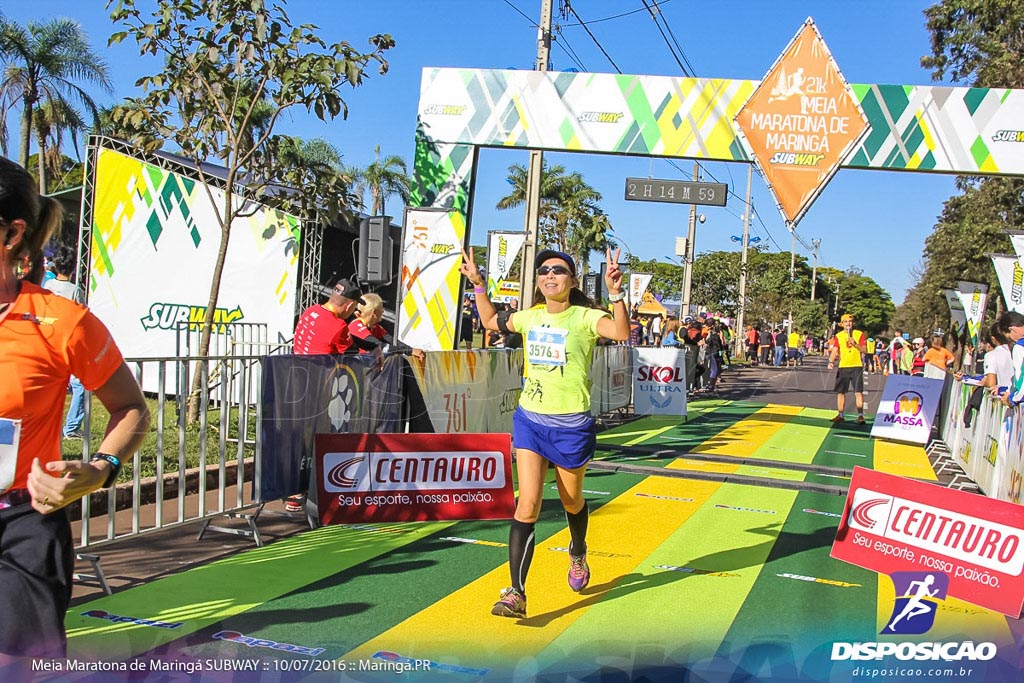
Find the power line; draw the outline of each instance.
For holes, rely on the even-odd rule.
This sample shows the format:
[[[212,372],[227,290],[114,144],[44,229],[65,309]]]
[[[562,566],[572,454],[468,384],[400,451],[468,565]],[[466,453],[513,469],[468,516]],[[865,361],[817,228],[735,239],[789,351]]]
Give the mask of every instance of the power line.
[[[553,42],[569,55],[571,60],[584,72],[588,71],[582,61],[571,46],[562,30],[562,25],[556,25],[555,30],[558,35],[558,40]]]
[[[571,13],[580,23],[580,24],[615,70],[618,74],[622,74],[622,72],[614,61],[601,44],[596,37],[590,30],[586,22],[584,22],[572,6],[568,0],[564,0],[564,9]]]
[[[628,16],[645,11],[645,9],[638,9],[627,12],[599,19],[590,20],[586,23],[590,24],[594,24],[612,20]],[[668,4],[672,0],[660,0],[660,2],[655,2],[656,5],[663,5]],[[568,24],[565,26],[570,27],[579,25],[581,24]]]
[[[693,77],[692,71],[688,71],[687,67],[683,63],[670,42],[657,18],[657,15],[646,0],[641,0],[644,6],[648,11],[663,40],[668,48],[673,58],[685,76],[689,77]]]

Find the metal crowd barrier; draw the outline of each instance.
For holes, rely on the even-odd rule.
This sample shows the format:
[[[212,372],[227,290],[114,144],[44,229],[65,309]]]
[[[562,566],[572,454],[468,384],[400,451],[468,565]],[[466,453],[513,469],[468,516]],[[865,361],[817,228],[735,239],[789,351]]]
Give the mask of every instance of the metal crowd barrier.
[[[252,497],[252,483],[259,474],[261,405],[259,399],[264,355],[228,355],[202,358],[179,356],[125,359],[142,386],[146,386],[148,377],[155,377],[155,387],[179,386],[177,393],[159,391],[146,393],[151,405],[151,424],[146,457],[137,450],[129,461],[132,466],[130,481],[118,483],[113,490],[96,492],[69,510],[76,518],[76,548],[80,551],[95,549],[113,541],[202,520],[205,532],[214,518],[225,515],[246,518],[248,528],[222,530],[250,537],[259,545],[261,541],[254,519],[263,505]],[[187,424],[189,364],[204,359],[198,399],[196,426]],[[84,432],[89,435],[92,417],[91,394],[86,392]],[[83,458],[88,459],[99,444],[83,440]],[[190,468],[186,455],[198,455],[198,463]],[[142,477],[143,465],[154,471],[153,476]],[[255,514],[245,517],[244,510],[256,508]]]

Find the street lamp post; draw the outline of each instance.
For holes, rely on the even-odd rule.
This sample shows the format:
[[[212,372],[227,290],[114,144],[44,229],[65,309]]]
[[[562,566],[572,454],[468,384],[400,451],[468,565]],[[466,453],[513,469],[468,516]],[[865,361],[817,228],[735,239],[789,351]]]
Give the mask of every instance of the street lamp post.
[[[749,229],[752,209],[751,202],[751,191],[753,164],[748,164],[748,171],[747,185],[742,242],[742,250],[739,286],[739,296],[735,334],[736,342],[736,352],[737,357],[743,357],[744,319],[746,303],[746,284],[748,248],[750,242]]]

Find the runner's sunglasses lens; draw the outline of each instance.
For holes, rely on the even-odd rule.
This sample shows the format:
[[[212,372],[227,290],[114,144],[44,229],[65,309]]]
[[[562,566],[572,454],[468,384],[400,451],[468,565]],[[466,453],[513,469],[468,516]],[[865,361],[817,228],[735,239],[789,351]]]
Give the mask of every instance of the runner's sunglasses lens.
[[[537,273],[540,275],[547,275],[548,273],[552,273],[556,275],[567,275],[572,273],[568,268],[559,265],[551,266],[545,266],[538,267]]]

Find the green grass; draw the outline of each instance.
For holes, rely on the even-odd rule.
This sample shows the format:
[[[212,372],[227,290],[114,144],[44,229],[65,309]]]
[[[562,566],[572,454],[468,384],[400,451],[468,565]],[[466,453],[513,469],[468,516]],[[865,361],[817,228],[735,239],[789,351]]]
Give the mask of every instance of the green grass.
[[[220,444],[221,410],[210,408],[205,432],[201,430],[199,422],[185,427],[184,436],[186,470],[200,465],[200,450],[205,439],[207,452],[206,465],[217,463]],[[181,437],[176,406],[173,401],[166,401],[164,407],[163,451],[164,473],[176,473],[179,469],[179,449]],[[158,448],[157,417],[158,405],[156,399],[146,398],[152,417],[149,432],[139,449],[140,459],[140,477],[156,476]],[[91,404],[90,427],[90,453],[96,453],[102,441],[109,418],[109,413],[98,399],[93,398]],[[62,439],[62,454],[64,460],[77,460],[82,458],[83,444],[82,440]],[[232,409],[228,417],[229,438],[237,438],[238,409]],[[121,482],[130,479],[133,475],[134,466],[133,457],[124,458]],[[226,445],[227,461],[237,460],[237,442],[229,440]],[[249,440],[254,439],[256,426],[254,416],[250,412],[249,419],[250,425]],[[242,455],[247,458],[253,454],[253,447],[246,445]]]

